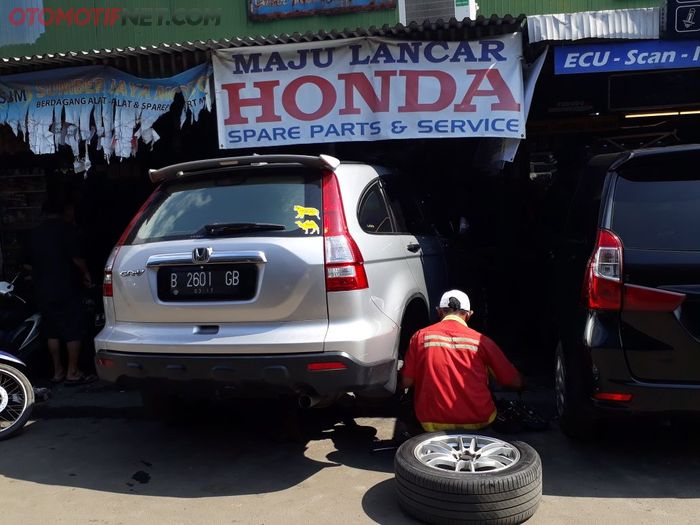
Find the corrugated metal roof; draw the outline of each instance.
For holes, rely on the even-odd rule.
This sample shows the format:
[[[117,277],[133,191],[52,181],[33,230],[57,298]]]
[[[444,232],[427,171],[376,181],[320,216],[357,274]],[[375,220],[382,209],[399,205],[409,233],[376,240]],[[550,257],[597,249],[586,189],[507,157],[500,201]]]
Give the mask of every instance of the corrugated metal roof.
[[[538,14],[547,14],[610,10],[628,9],[652,7],[657,7],[661,4],[661,0],[478,0],[478,13],[485,15],[495,13],[501,15],[508,13],[523,13],[528,16]]]
[[[639,8],[637,9],[624,9],[541,15],[527,15],[529,42],[577,40],[589,38],[608,39],[659,39],[660,13],[660,8]]]
[[[0,59],[0,76],[17,73],[66,66],[95,65],[108,65],[144,78],[153,78],[171,76],[208,60],[211,51],[224,48],[309,42],[360,37],[380,37],[410,40],[433,40],[448,41],[471,40],[521,31],[525,24],[525,16],[513,17],[509,15],[501,18],[494,15],[489,18],[481,16],[474,20],[466,18],[461,21],[455,19],[431,21],[427,20],[422,23],[413,22],[407,26],[401,25],[350,29],[289,34],[212,40],[143,46],[38,55]]]

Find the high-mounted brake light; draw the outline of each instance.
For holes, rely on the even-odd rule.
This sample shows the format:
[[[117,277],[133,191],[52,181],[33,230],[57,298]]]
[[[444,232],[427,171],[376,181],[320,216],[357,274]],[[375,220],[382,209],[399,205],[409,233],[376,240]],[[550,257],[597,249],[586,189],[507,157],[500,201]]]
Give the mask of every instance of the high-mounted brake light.
[[[622,305],[622,274],[623,246],[619,238],[609,230],[600,229],[594,250],[589,262],[583,289],[583,295],[587,302],[589,308],[599,310],[619,310]]]
[[[325,251],[326,288],[328,292],[337,291],[348,291],[368,288],[368,282],[362,255],[355,241],[349,234],[337,179],[333,172],[325,172],[323,178],[322,188],[323,198],[324,243]]]
[[[103,297],[113,297],[113,267],[119,251],[120,247],[123,246],[132,231],[139,222],[149,206],[159,192],[159,188],[156,189],[143,204],[126,227],[110,254],[104,268],[103,287]]]

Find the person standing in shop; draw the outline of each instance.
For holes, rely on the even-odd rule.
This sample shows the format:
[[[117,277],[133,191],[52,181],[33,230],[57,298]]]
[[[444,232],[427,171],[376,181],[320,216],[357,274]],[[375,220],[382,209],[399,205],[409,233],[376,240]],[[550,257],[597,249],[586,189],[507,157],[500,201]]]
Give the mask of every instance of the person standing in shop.
[[[72,207],[55,201],[49,201],[42,207],[43,221],[32,233],[29,247],[30,263],[33,275],[36,298],[42,318],[42,331],[47,340],[48,348],[54,367],[53,383],[60,383],[65,381],[65,385],[78,385],[96,381],[95,375],[87,375],[79,369],[78,362],[85,330],[81,288],[91,286],[92,282],[85,260],[82,255],[77,231],[71,219]],[[61,342],[66,343],[68,358],[67,365],[63,364],[61,357]]]

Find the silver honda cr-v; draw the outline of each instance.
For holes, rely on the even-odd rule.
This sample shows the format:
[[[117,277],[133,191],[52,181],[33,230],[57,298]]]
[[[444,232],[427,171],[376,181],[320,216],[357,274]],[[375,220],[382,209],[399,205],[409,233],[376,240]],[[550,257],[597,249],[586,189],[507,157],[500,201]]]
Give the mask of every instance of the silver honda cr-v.
[[[445,266],[438,237],[421,233],[421,220],[403,180],[386,169],[358,163],[345,163],[328,156],[267,155],[194,161],[150,171],[151,180],[159,186],[132,221],[109,258],[104,277],[105,327],[95,339],[98,376],[108,381],[134,383],[148,392],[168,393],[173,388],[224,390],[262,396],[273,392],[294,393],[308,405],[346,392],[389,393],[395,390],[397,365],[402,348],[414,330],[427,322],[432,298],[446,285]]]

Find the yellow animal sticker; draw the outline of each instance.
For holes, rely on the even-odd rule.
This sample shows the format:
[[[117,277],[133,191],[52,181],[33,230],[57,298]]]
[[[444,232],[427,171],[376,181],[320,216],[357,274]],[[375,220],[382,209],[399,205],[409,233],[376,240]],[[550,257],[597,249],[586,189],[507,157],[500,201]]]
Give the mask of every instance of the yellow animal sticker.
[[[300,205],[296,205],[292,207],[296,213],[295,219],[301,219],[307,216],[310,217],[314,217],[320,220],[319,210],[315,208],[311,207],[305,207]]]
[[[319,234],[320,230],[318,225],[315,221],[311,220],[306,220],[304,221],[295,221],[295,224],[301,229],[303,229],[305,234],[315,234],[313,233]]]

